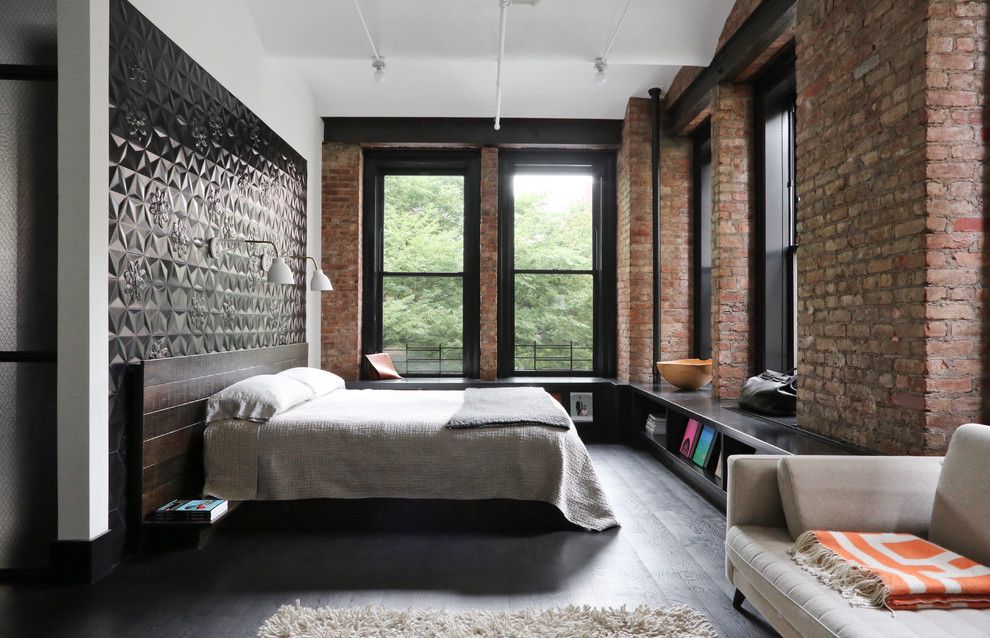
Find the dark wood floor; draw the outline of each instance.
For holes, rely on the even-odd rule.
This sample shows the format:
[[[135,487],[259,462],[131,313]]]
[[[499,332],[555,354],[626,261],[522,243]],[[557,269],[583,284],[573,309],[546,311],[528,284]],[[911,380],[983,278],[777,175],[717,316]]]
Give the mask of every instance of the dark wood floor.
[[[734,612],[723,570],[724,517],[643,451],[620,445],[597,444],[588,446],[623,528],[599,534],[570,531],[535,532],[520,535],[489,531],[410,531],[244,530],[235,525],[219,531],[206,548],[127,560],[107,579],[91,587],[58,588],[0,586],[0,636],[142,637],[157,638],[254,636],[258,626],[279,606],[299,599],[304,605],[475,608],[497,609],[574,604],[668,606],[682,603],[708,614],[724,637],[773,636],[774,632],[755,614]]]

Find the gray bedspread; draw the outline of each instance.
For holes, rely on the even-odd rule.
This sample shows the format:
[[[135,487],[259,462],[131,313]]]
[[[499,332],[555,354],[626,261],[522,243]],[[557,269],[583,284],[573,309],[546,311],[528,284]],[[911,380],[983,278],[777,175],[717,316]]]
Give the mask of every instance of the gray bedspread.
[[[570,522],[589,530],[604,530],[618,525],[592,461],[575,428],[513,427],[451,429],[445,426],[463,404],[463,391],[338,390],[278,415],[265,423],[233,420],[210,423],[205,432],[206,495],[233,500],[280,500],[322,498],[373,498],[510,499],[543,501],[555,505]]]
[[[522,387],[518,388],[499,388],[465,389],[462,406],[451,418],[447,424],[448,428],[470,428],[542,425],[565,429],[571,428],[571,420],[560,404],[549,395],[544,389],[535,387]]]

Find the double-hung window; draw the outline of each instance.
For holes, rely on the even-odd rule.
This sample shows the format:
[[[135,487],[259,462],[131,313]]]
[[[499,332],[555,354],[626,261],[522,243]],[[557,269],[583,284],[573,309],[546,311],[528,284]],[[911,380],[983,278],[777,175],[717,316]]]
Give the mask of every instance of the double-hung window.
[[[705,121],[695,133],[693,140],[693,198],[694,220],[693,230],[694,250],[694,351],[697,358],[706,359],[711,357],[712,329],[711,316],[712,306],[711,274],[712,266],[712,157],[710,135],[710,122]]]
[[[402,376],[478,376],[479,359],[479,157],[477,153],[449,152],[381,152],[365,154],[364,216],[364,285],[368,287],[364,294],[363,352],[388,352]]]
[[[793,50],[785,50],[757,81],[756,87],[757,213],[758,317],[757,346],[759,368],[787,371],[796,365],[796,250],[795,141],[795,83]]]
[[[552,374],[611,376],[614,372],[615,293],[614,288],[614,159],[610,154],[558,152],[502,152],[500,160],[499,376]]]

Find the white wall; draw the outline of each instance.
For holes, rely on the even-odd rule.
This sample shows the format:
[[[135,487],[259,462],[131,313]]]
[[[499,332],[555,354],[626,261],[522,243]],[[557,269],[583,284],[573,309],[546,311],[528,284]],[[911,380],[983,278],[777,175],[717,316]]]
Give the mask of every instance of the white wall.
[[[108,454],[108,294],[107,290],[109,123],[108,106],[109,10],[107,0],[58,0],[58,336],[57,388],[58,538],[65,540],[90,540],[108,530],[109,471]]]
[[[91,540],[108,530],[108,294],[107,290],[109,125],[109,10],[107,0],[58,0],[59,111],[59,226],[58,409],[59,539],[66,540]],[[299,76],[266,59],[251,16],[243,0],[133,0],[133,4],[304,157],[308,166],[308,253],[320,261],[321,175],[322,126],[309,88]],[[310,344],[310,364],[319,365],[320,299],[318,293],[307,293],[307,339]]]

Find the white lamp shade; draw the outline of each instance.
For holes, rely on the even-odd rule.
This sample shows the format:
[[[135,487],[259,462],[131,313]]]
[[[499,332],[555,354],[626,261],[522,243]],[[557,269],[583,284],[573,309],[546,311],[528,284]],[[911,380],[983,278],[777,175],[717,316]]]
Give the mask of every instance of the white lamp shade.
[[[313,272],[310,284],[310,291],[332,291],[333,289],[330,279],[322,270],[318,269]]]
[[[267,273],[267,281],[272,284],[293,285],[294,281],[292,273],[290,269],[283,258],[279,257],[274,260]]]

